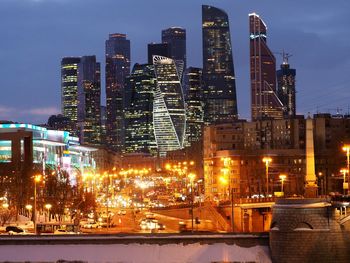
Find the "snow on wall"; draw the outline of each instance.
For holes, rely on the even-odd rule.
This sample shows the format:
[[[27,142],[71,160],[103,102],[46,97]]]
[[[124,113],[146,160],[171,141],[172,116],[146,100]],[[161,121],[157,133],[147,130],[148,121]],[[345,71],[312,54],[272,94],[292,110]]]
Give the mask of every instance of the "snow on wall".
[[[89,244],[81,245],[0,245],[0,261],[21,262],[27,261],[36,262],[54,262],[59,260],[93,262],[138,263],[201,263],[224,262],[248,262],[271,263],[269,248],[264,246],[256,246],[248,248],[225,244],[226,243],[206,244],[195,243],[193,244],[167,244],[163,245],[153,244],[103,244],[93,245]]]

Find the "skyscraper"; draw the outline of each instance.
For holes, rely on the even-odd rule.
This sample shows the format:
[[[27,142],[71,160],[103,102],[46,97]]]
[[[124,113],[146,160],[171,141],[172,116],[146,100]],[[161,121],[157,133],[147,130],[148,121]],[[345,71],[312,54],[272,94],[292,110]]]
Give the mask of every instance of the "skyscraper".
[[[80,141],[82,144],[99,145],[101,142],[101,121],[100,108],[101,96],[100,73],[100,63],[96,62],[96,56],[82,56],[80,62],[78,65],[78,126]]]
[[[184,99],[180,79],[180,75],[174,60],[166,57],[158,56],[153,56],[153,63],[155,68],[156,86],[154,93],[153,112],[153,118],[154,132],[158,150],[160,156],[165,156],[167,152],[183,148],[183,146],[185,135],[186,121]]]
[[[77,99],[78,91],[78,72],[77,72],[79,61],[80,63],[80,57],[64,57],[61,61],[61,107],[62,115],[67,118],[74,122],[78,121],[77,120],[77,115],[78,97]]]
[[[284,117],[294,117],[296,113],[296,95],[295,84],[296,70],[290,68],[288,61],[288,54],[283,53],[283,62],[280,67],[281,69],[277,71],[278,92],[278,96],[284,106]]]
[[[110,34],[108,39],[105,44],[106,70],[106,98],[107,116],[106,129],[107,145],[112,149],[119,152],[122,150],[124,142],[123,141],[124,136],[123,133],[124,129],[123,118],[123,101],[124,83],[125,79],[130,73],[130,41],[126,39],[126,34]]]
[[[125,105],[125,153],[146,153],[156,155],[157,149],[154,133],[153,124],[153,94],[155,89],[156,81],[154,69],[154,66],[149,64],[135,64],[131,74],[126,80],[125,99],[124,97]]]
[[[202,93],[202,69],[198,68],[190,67],[185,71],[184,78],[185,91],[186,113],[186,146],[190,146],[192,142],[196,142],[200,141],[202,137],[202,133],[204,117],[203,107],[204,105]]]
[[[162,43],[168,43],[170,46],[171,54],[171,58],[174,60],[179,60],[183,61],[184,65],[184,68],[186,68],[186,31],[184,28],[178,27],[172,27],[162,30]]]
[[[171,55],[171,48],[170,44],[166,43],[151,43],[149,44],[148,45],[148,64],[153,64],[153,56],[158,55],[158,56],[169,57],[170,59]]]
[[[202,24],[203,46],[203,94],[205,103],[204,114],[204,120],[206,124],[230,122],[237,118],[237,110],[236,89],[234,69],[230,36],[229,22],[227,14],[222,10],[211,6],[203,5],[202,8]]]
[[[250,30],[250,66],[251,88],[251,108],[252,120],[266,119],[267,118],[279,119],[283,118],[283,105],[276,94],[276,64],[274,55],[267,46],[267,27],[263,20],[256,14],[254,13],[249,14]]]

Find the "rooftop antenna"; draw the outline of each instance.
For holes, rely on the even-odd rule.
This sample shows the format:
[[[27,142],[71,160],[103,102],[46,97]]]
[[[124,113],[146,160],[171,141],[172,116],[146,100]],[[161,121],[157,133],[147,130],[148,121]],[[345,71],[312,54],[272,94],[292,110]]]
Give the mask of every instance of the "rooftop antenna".
[[[287,54],[284,50],[281,52],[272,52],[275,54],[281,55],[283,60],[282,64],[284,65],[289,64],[288,61],[290,56],[291,58],[292,54],[288,53]]]

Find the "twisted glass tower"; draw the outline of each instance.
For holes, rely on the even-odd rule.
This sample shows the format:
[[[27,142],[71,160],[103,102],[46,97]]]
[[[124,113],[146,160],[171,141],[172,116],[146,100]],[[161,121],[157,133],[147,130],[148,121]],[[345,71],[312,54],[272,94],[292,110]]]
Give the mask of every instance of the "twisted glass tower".
[[[232,54],[232,48],[231,44],[229,22],[227,14],[222,10],[211,6],[203,5],[202,10],[203,62],[203,93],[205,105],[204,110],[204,120],[206,124],[230,122],[237,118],[237,110],[236,89],[234,69]]]
[[[180,79],[181,72],[178,72],[178,68],[182,68],[176,65],[174,60],[163,56],[153,56],[153,62],[156,79],[156,85],[154,93],[153,112],[153,117],[154,133],[158,150],[160,156],[165,156],[167,152],[183,148],[183,146],[185,135],[186,124],[185,107],[183,94]]]

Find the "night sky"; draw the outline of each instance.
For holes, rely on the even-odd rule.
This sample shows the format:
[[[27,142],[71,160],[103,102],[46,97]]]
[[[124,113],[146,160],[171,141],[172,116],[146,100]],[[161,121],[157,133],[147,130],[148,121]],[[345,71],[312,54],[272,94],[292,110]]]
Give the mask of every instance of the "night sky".
[[[187,48],[188,66],[202,66],[201,15],[201,4],[213,5],[226,11],[230,20],[231,37],[236,78],[239,118],[250,118],[249,44],[248,14],[256,11],[268,26],[268,45],[276,55],[278,69],[282,59],[278,53],[283,50],[294,55],[289,60],[292,67],[297,69],[297,112],[301,114],[324,112],[336,113],[337,108],[341,109],[340,113],[344,114],[350,112],[350,0],[300,0],[296,1],[286,0],[223,0],[219,1],[171,0],[0,0],[0,120],[11,120],[19,122],[45,123],[50,115],[60,113],[60,59],[65,56],[96,55],[102,67],[102,104],[105,105],[104,84],[104,43],[110,33],[126,33],[131,42],[131,67],[135,63],[145,63],[147,59],[147,43],[161,41],[161,30],[171,26],[181,26],[187,29]]]

